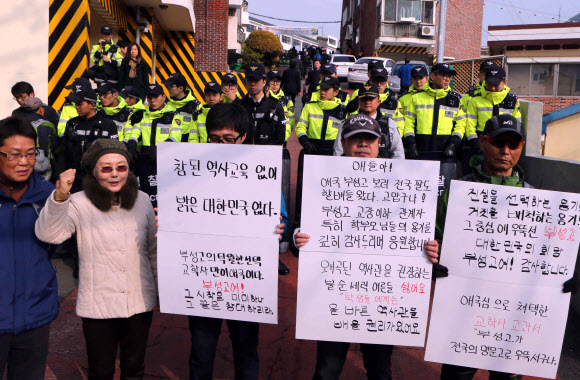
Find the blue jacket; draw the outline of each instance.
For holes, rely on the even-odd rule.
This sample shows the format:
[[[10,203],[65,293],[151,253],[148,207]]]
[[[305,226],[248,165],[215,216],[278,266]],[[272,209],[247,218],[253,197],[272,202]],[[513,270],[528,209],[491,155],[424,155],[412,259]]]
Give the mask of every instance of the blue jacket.
[[[34,172],[28,180],[28,187],[18,203],[0,189],[0,334],[18,334],[44,325],[54,320],[58,316],[59,308],[58,289],[55,270],[49,258],[49,245],[40,241],[35,234],[35,223],[42,208],[55,187],[38,174]]]
[[[409,64],[405,64],[400,67],[398,75],[401,80],[399,85],[405,86],[409,86],[412,84],[411,79],[411,75],[413,67],[413,66]]]

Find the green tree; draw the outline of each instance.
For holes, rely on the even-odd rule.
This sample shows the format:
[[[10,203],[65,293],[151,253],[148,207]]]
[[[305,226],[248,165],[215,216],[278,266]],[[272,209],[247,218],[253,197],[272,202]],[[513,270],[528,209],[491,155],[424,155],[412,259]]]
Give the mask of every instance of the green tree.
[[[263,55],[255,51],[250,48],[245,44],[242,47],[242,65],[244,66],[255,63],[262,63],[263,61]]]
[[[248,37],[245,42],[245,49],[249,49],[254,52],[262,55],[260,62],[266,66],[271,67],[275,65],[279,60],[279,56],[283,53],[283,49],[279,39],[271,32],[260,30],[254,30]]]

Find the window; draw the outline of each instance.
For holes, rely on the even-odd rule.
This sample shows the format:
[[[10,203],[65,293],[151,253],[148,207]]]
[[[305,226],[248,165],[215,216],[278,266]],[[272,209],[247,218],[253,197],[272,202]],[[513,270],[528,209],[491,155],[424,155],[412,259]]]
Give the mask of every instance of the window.
[[[531,74],[530,95],[553,95],[554,75],[554,64],[531,64]]]
[[[580,63],[576,63],[574,64],[560,64],[558,72],[558,85],[557,96],[576,96],[580,95]]]
[[[231,17],[236,16],[236,9],[234,8],[229,8],[229,16]]]
[[[530,69],[530,64],[509,64],[508,83],[511,92],[517,95],[529,95]]]
[[[508,67],[508,84],[511,92],[519,96],[531,96],[554,95],[555,64],[510,64]]]
[[[336,40],[334,39],[329,38],[328,40],[328,44],[331,45],[336,45]]]
[[[255,25],[251,24],[250,23],[247,27],[247,31],[251,33],[252,32],[256,30],[258,28]]]
[[[345,62],[350,63],[354,63],[356,59],[355,58],[354,56],[350,56],[344,55],[346,56],[335,55],[332,60],[333,63],[341,62],[343,63]]]
[[[293,40],[292,38],[292,46],[299,46],[301,45],[300,41],[294,38]]]
[[[291,39],[290,37],[285,35],[281,35],[281,39],[282,43],[290,44],[291,43]]]
[[[432,24],[434,23],[434,2],[425,0],[384,0],[384,7],[383,21],[389,21],[393,22],[398,21],[402,18],[413,18],[418,21],[425,23]],[[380,14],[380,3],[378,9],[378,14]]]

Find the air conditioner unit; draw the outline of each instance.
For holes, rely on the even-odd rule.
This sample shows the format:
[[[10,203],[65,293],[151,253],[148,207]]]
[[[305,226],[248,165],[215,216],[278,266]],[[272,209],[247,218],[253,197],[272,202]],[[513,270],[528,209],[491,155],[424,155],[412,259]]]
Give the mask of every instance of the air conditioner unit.
[[[435,36],[436,32],[436,30],[435,26],[425,26],[425,25],[421,27],[421,35],[424,36]]]

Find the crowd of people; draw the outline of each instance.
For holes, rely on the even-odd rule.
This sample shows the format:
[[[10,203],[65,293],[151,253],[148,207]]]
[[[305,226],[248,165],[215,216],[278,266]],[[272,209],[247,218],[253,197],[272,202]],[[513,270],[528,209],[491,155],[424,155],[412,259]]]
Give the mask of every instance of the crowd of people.
[[[305,57],[312,55],[314,69],[308,73],[301,112],[295,117],[295,96],[300,93],[305,72],[296,77],[255,63],[245,67],[246,96],[239,93],[239,77],[227,73],[220,82],[205,85],[203,103],[196,99],[183,73],[173,73],[162,84],[148,83],[148,72],[136,44],[112,44],[110,27],[102,27],[102,40],[90,52],[95,64],[86,76],[75,79],[60,114],[37,98],[31,85],[23,81],[12,86],[12,93],[20,107],[0,123],[0,242],[3,247],[0,269],[0,378],[7,367],[8,379],[44,379],[50,327],[59,310],[56,276],[50,260],[50,246],[68,242],[70,252],[78,257],[78,282],[77,315],[81,317],[88,355],[89,379],[113,379],[117,350],[120,348],[121,379],[143,379],[148,334],[157,300],[156,187],[157,143],[162,142],[285,145],[294,130],[302,149],[300,156],[294,222],[290,224],[282,196],[282,222],[275,227],[282,240],[288,239],[295,254],[311,240],[309,234],[299,228],[304,154],[372,158],[437,160],[443,164],[453,163],[463,180],[529,188],[518,162],[525,141],[517,97],[509,92],[505,71],[491,61],[481,64],[479,83],[465,96],[448,88],[455,71],[446,64],[435,64],[429,73],[423,66],[410,69],[411,86],[400,96],[388,89],[388,72],[379,60],[368,64],[368,82],[351,95],[341,89],[335,66],[324,61],[324,52],[304,52]],[[189,359],[191,379],[211,379],[222,319],[190,317],[191,350]],[[258,323],[227,320],[232,342],[236,379],[258,379]],[[346,359],[349,342],[318,342],[314,379],[338,379]],[[391,379],[392,345],[360,345],[369,379]],[[434,265],[434,277],[447,276],[448,270],[439,263],[448,196],[447,190],[440,199],[435,240],[425,243],[424,253]],[[441,379],[472,379],[477,369],[444,364]],[[576,276],[564,283],[564,292],[576,292],[579,286]],[[521,375],[491,372],[490,379],[521,379]],[[282,90],[287,83],[293,84],[289,97]],[[280,260],[279,273],[290,273]]]

